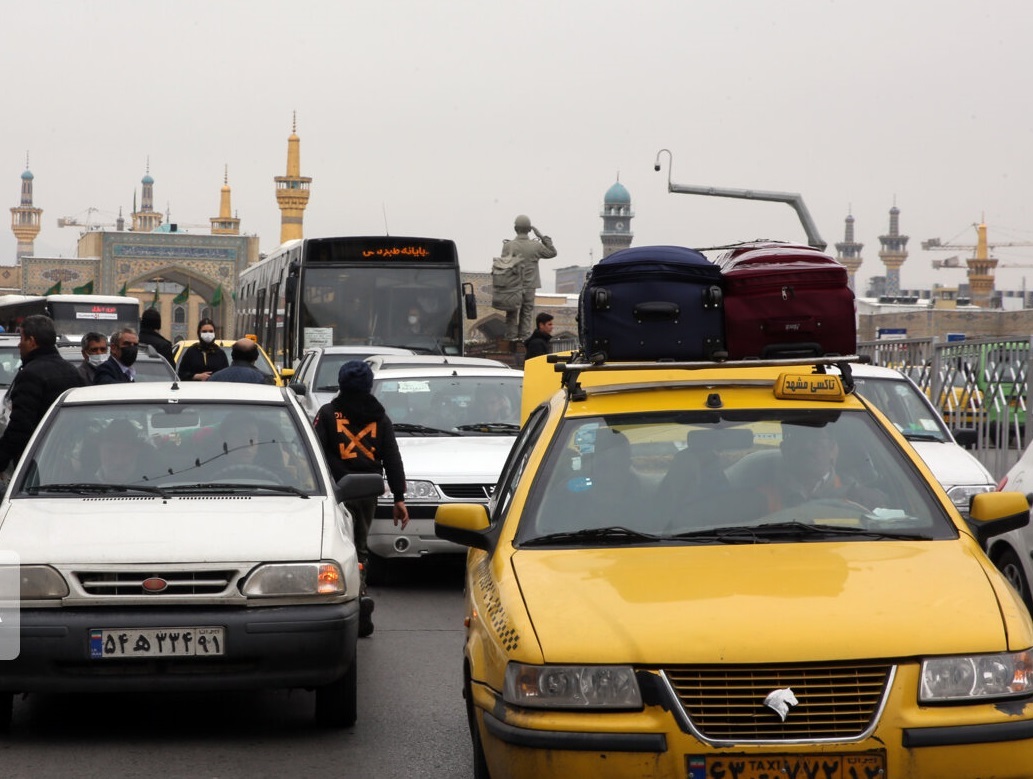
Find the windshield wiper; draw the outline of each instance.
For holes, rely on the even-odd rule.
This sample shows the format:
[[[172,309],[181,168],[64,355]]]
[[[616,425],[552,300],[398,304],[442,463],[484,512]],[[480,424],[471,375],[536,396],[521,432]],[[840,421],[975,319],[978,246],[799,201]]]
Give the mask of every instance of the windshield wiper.
[[[750,526],[742,526],[686,532],[673,535],[669,538],[683,540],[710,540],[728,543],[768,543],[774,539],[789,537],[823,539],[834,537],[862,537],[875,539],[888,538],[899,540],[928,540],[928,535],[883,531],[864,527],[821,524],[810,524],[797,521],[791,521]]]
[[[61,483],[57,484],[44,484],[25,489],[29,494],[36,494],[41,491],[87,494],[94,493],[118,493],[134,491],[158,495],[164,498],[168,497],[167,491],[163,488],[149,486],[122,484],[75,483]]]
[[[165,487],[166,492],[174,495],[176,494],[200,492],[215,492],[233,490],[265,490],[287,494],[293,494],[306,499],[310,497],[306,492],[292,485],[282,485],[226,482],[216,482],[212,483],[198,483]]]
[[[943,435],[937,432],[929,431],[901,430],[901,435],[907,440],[912,441],[916,440],[921,441],[928,441],[945,442]]]
[[[520,431],[520,426],[515,424],[498,422],[484,422],[480,423],[458,425],[455,430],[462,431],[474,431],[493,432],[516,433]]]
[[[393,427],[396,432],[413,433],[417,434],[459,436],[458,432],[412,423],[393,423]]]
[[[628,542],[649,543],[663,540],[660,536],[644,533],[619,526],[611,526],[600,528],[592,528],[570,531],[555,532],[523,541],[520,546],[534,546],[554,544],[579,543],[587,541],[618,544]]]

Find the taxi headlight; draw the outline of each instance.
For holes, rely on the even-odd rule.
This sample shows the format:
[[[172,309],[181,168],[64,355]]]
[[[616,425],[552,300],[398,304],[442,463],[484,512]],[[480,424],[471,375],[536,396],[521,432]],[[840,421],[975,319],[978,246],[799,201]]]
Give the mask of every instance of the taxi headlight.
[[[431,481],[417,480],[406,480],[406,489],[404,498],[406,502],[413,501],[427,500],[436,501],[441,500],[441,496],[435,484]],[[379,500],[383,503],[392,504],[394,499],[389,488],[385,480],[385,493]]]
[[[1033,694],[1033,651],[1028,650],[1023,652],[929,658],[923,661],[921,669],[921,679],[919,700],[923,703],[985,701],[989,699],[1028,696]]]
[[[20,570],[20,596],[23,601],[57,599],[63,598],[69,594],[69,589],[64,579],[58,571],[50,566],[42,565],[38,566],[22,566]]]
[[[248,597],[277,597],[307,595],[342,595],[346,592],[344,576],[339,566],[333,562],[311,562],[313,563],[269,564],[260,566],[248,577],[242,588],[242,593]]]
[[[961,511],[967,513],[969,510],[971,498],[975,495],[994,491],[994,487],[990,485],[958,485],[947,490],[947,495],[955,506]]]
[[[640,708],[642,704],[641,694],[632,668],[628,666],[577,666],[557,665],[535,666],[511,662],[506,669],[503,698],[506,702],[516,706],[540,708],[604,708],[617,709]]]

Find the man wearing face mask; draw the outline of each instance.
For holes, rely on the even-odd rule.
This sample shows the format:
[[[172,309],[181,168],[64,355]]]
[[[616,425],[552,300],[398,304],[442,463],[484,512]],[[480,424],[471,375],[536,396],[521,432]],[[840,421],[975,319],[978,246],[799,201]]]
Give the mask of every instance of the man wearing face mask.
[[[198,325],[198,342],[185,349],[178,368],[178,376],[185,381],[206,381],[214,372],[229,366],[229,360],[222,348],[215,343],[215,329],[214,322],[208,318],[202,318]]]
[[[108,359],[108,339],[103,333],[89,332],[82,337],[81,344],[83,359],[77,369],[87,385],[93,385],[97,366],[98,367]]]
[[[137,358],[139,341],[136,330],[131,327],[125,327],[112,335],[109,342],[110,356],[107,360],[97,367],[94,377],[94,385],[134,382],[136,373],[133,366]]]

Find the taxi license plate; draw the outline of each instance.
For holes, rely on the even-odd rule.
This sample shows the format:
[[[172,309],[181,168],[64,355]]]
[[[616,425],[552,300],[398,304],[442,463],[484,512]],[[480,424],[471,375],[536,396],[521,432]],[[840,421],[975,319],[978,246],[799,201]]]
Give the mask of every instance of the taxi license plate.
[[[112,659],[205,656],[221,656],[225,653],[224,627],[172,627],[160,628],[90,629],[89,651],[91,659]]]
[[[886,779],[884,754],[880,753],[833,753],[809,755],[749,755],[691,756],[686,758],[689,779],[710,779],[718,777],[733,777],[737,779],[844,779]]]

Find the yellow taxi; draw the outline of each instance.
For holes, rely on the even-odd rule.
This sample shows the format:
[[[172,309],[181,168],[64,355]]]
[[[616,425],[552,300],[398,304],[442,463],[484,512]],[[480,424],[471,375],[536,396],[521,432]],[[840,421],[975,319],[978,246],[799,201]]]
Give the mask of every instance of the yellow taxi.
[[[266,377],[266,383],[277,386],[284,386],[287,376],[282,375],[261,345],[258,344],[259,354],[255,367]],[[173,348],[174,368],[178,371],[184,353],[187,348],[197,343],[197,339],[178,341]],[[230,355],[234,340],[224,339],[217,339],[214,343],[220,347],[226,355],[227,361],[231,361]],[[246,336],[254,340],[251,336]]]
[[[436,534],[467,546],[464,692],[478,779],[513,777],[680,777],[690,779],[1028,777],[1033,773],[1033,623],[1022,601],[981,550],[987,538],[1028,523],[1029,505],[1019,492],[974,495],[967,523],[893,424],[853,390],[849,358],[711,363],[580,363],[552,355],[525,363],[525,421],[489,504],[449,504],[436,510]]]

